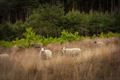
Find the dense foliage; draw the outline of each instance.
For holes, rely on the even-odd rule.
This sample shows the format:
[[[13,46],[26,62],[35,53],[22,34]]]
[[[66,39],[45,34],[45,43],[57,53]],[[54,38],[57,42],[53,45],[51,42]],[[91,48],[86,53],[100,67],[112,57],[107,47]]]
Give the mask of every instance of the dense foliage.
[[[17,22],[13,24],[9,22],[8,23],[4,23],[0,24],[0,39],[2,40],[6,40],[8,41],[22,38],[23,37],[23,33],[25,33],[25,29],[29,27],[30,26],[32,27],[34,32],[38,35],[46,37],[59,37],[61,32],[64,30],[66,30],[70,32],[78,32],[79,35],[90,36],[94,35],[95,34],[97,35],[103,32],[105,33],[112,32],[116,33],[115,32],[119,33],[120,31],[120,14],[115,13],[111,13],[105,12],[107,13],[99,12],[95,12],[91,11],[88,13],[81,12],[77,11],[70,11],[66,14],[64,14],[64,12],[63,5],[57,4],[59,5],[51,5],[47,4],[45,5],[39,6],[39,8],[34,9],[33,13],[28,17],[26,21],[22,22],[23,21],[17,21]]]
[[[61,22],[64,15],[64,11],[62,5],[59,5],[55,6],[57,5],[52,5],[52,6],[47,4],[42,6],[41,6],[35,10],[34,11],[32,15],[26,20],[27,24],[33,27],[34,31],[38,33],[36,34],[40,34],[46,36],[58,36],[60,34],[61,30]]]
[[[76,40],[93,39],[96,38],[107,38],[116,37],[120,37],[120,33],[114,33],[110,32],[106,34],[107,33],[103,33],[103,32],[98,35],[95,35],[94,33],[94,35],[90,37],[91,36],[84,36],[78,35],[78,32],[73,33],[63,30],[60,35],[60,37],[47,37],[47,38],[43,36],[40,36],[35,33],[31,27],[27,28],[25,33],[23,34],[23,38],[14,40],[12,41],[5,41],[1,40],[0,43],[1,46],[6,47],[10,47],[16,45],[20,47],[25,47],[23,48],[30,47],[35,44],[39,45],[43,45],[45,46],[51,43],[59,43],[61,44],[65,42],[70,42]]]
[[[91,9],[87,10],[89,8],[85,7],[82,10],[78,8],[81,7],[76,3],[78,2],[79,3],[83,2],[83,4],[85,3],[81,0],[75,0],[77,1],[71,0],[60,0],[62,1],[58,0],[54,1],[55,0],[46,0],[48,1],[40,0],[28,0],[24,1],[18,0],[16,1],[12,0],[9,4],[9,0],[1,0],[0,3],[0,40],[1,40],[0,44],[4,43],[5,44],[6,44],[5,41],[9,41],[7,43],[8,45],[10,40],[12,42],[11,46],[12,44],[16,44],[20,45],[29,46],[34,43],[42,43],[46,45],[47,44],[54,42],[59,42],[61,43],[65,41],[69,41],[76,40],[80,39],[81,35],[84,36],[88,36],[92,37],[96,36],[100,36],[101,38],[105,36],[105,37],[109,37],[109,35],[105,35],[108,34],[110,34],[110,36],[115,36],[117,35],[118,36],[120,32],[120,14],[118,8],[119,8],[117,3],[116,6],[118,7],[116,11],[114,10],[113,9],[114,6],[110,6],[111,9],[109,9],[114,11],[112,12],[105,10],[105,5],[103,8],[101,7],[103,9],[94,10],[93,6],[95,6],[96,1],[91,1],[91,2],[95,3],[90,5]],[[104,4],[111,4],[108,2],[104,2]],[[115,3],[120,2],[116,0]],[[109,1],[113,2],[112,0]],[[102,3],[98,4],[101,5],[101,4]]]

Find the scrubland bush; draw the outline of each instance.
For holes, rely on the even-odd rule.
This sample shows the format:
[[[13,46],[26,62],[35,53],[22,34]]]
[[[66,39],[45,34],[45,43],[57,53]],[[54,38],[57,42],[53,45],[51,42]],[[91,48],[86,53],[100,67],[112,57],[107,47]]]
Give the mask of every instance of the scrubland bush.
[[[60,37],[47,37],[41,36],[36,34],[31,27],[27,28],[26,27],[26,31],[23,35],[23,38],[19,39],[16,38],[16,40],[10,41],[0,41],[0,45],[4,47],[10,47],[14,45],[18,45],[20,47],[25,47],[23,48],[28,47],[29,47],[33,44],[40,44],[45,46],[52,43],[61,43],[70,42],[76,40],[90,39],[91,37],[93,39],[98,37],[99,38],[107,38],[116,37],[120,37],[120,33],[114,33],[110,32],[106,34],[107,33],[99,33],[101,34],[90,36],[92,37],[86,36],[82,36],[77,33],[79,32],[76,32],[74,33],[63,30],[61,33]]]
[[[1,24],[0,25],[0,40],[4,40],[8,41],[15,40],[17,38],[21,38],[24,36],[22,35],[25,31],[25,27],[26,28],[24,23],[22,21],[18,21],[14,24],[9,23]]]
[[[27,28],[25,33],[23,35],[24,38],[20,39],[15,39],[17,40],[13,41],[13,44],[16,44],[21,47],[29,47],[33,44],[36,43],[40,43],[42,39],[42,37],[35,34],[35,32],[33,32],[32,28]]]
[[[13,35],[12,28],[10,25],[12,24],[8,23],[5,23],[7,24],[0,24],[0,40],[11,40]]]
[[[110,18],[113,18],[109,15],[111,14],[105,13],[92,12],[88,14],[91,14],[88,16],[92,16],[88,18],[90,18],[89,23],[89,27],[88,25],[89,29],[89,33],[92,34],[98,34],[102,32],[106,32],[105,31],[107,32],[109,28],[109,26],[110,28],[114,19],[113,20]]]
[[[78,11],[73,11],[69,12],[64,16],[63,21],[63,26],[62,24],[64,30],[65,29],[66,29],[72,32],[79,31],[81,27],[81,13]]]
[[[63,28],[64,28],[72,32],[72,31],[76,31],[83,35],[87,35],[100,34],[102,32],[106,32],[106,33],[110,31],[113,31],[113,29],[110,29],[114,27],[114,30],[116,26],[117,27],[116,25],[115,27],[116,19],[113,15],[106,12],[107,13],[97,12],[91,12],[87,13],[76,11],[70,11],[72,12],[68,12],[64,17],[63,24]],[[117,28],[116,31],[118,31]],[[114,14],[117,15],[119,14]]]
[[[107,38],[116,37],[120,37],[120,33],[115,33],[109,32],[106,34],[102,32],[103,33],[101,33],[97,36],[100,38]]]
[[[120,31],[120,14],[115,13],[99,12],[92,12],[92,11],[88,13],[81,12],[77,11],[69,11],[69,12],[65,14],[64,10],[63,5],[51,5],[45,4],[47,5],[41,5],[39,8],[35,9],[34,9],[33,13],[29,16],[28,17],[25,22],[19,21],[13,24],[9,23],[4,24],[0,24],[0,40],[15,40],[17,38],[19,39],[24,37],[23,36],[22,34],[25,33],[25,29],[29,26],[31,26],[32,27],[34,32],[38,35],[41,35],[45,37],[51,37],[55,38],[56,37],[60,37],[61,32],[64,30],[74,33],[75,32],[77,32],[82,35],[87,36],[97,35],[103,32],[104,33],[112,32],[115,33],[119,33]]]
[[[80,35],[79,37],[78,32],[73,33],[65,31],[62,31],[61,34],[60,38],[66,41],[68,41],[79,40],[80,39]]]
[[[120,33],[120,14],[119,13],[117,14],[113,13],[115,14],[112,14],[113,18],[111,19],[114,19],[113,26],[109,29],[113,32],[117,32]]]
[[[32,15],[28,18],[26,22],[31,26],[33,27],[34,31],[38,34],[40,34],[48,37],[49,36],[58,36],[60,33],[61,31],[60,24],[61,26],[60,22],[62,18],[64,15],[64,10],[62,6],[60,5],[56,6],[58,5],[51,5],[45,4],[47,5],[43,5],[38,8],[35,10],[34,10]]]
[[[119,18],[119,14],[113,13],[115,14],[110,13],[112,14],[105,12],[106,13],[100,12],[92,12],[92,11],[88,13],[81,12],[77,11],[69,11],[68,13],[64,14],[64,11],[62,6],[60,5],[55,5],[53,6],[49,5],[45,5],[43,6],[42,6],[36,10],[34,12],[28,19],[26,22],[31,26],[32,26],[35,32],[37,32],[37,34],[40,34],[44,36],[51,36],[55,37],[56,36],[60,36],[61,31],[65,29],[66,30],[72,32],[77,32],[82,35],[90,35],[90,36],[94,34],[100,34],[102,32],[119,32],[118,28],[119,29],[120,28],[119,21],[120,21]]]
[[[12,42],[8,41],[2,41],[4,40],[0,41],[0,46],[6,47],[10,47],[14,44]]]
[[[54,43],[58,42],[62,43],[68,41],[77,40],[87,38],[93,38],[98,37],[102,38],[113,37],[119,37],[120,27],[120,15],[116,13],[110,13],[104,12],[106,13],[100,12],[92,12],[87,13],[76,11],[69,11],[69,12],[65,14],[64,11],[63,5],[51,5],[45,4],[47,5],[42,5],[38,8],[34,10],[32,14],[29,16],[25,22],[19,21],[13,24],[10,23],[0,24],[0,35],[1,45],[6,46],[10,46],[13,44],[17,44],[21,46],[23,45],[27,47],[34,43],[41,43],[45,45],[49,44],[50,43]],[[26,29],[29,28],[30,25],[33,30],[29,29],[26,33]],[[8,41],[8,42],[5,43],[5,41]],[[10,42],[9,41],[12,41],[12,43]],[[65,30],[67,31],[62,31]],[[83,37],[84,36],[86,37]]]

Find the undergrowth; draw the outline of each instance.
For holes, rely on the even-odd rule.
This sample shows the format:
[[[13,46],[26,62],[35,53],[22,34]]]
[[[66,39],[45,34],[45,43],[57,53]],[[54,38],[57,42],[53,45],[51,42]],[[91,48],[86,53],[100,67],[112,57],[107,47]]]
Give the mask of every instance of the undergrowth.
[[[36,33],[31,29],[33,28],[27,28],[25,33],[23,35],[24,37],[20,39],[16,38],[18,39],[11,41],[0,41],[0,45],[4,47],[10,47],[14,45],[18,45],[17,46],[26,48],[31,46],[33,44],[39,44],[44,45],[44,46],[49,44],[52,43],[61,43],[61,44],[65,42],[68,42],[76,40],[82,40],[88,38],[92,39],[97,38],[107,38],[116,37],[120,37],[120,33],[113,33],[111,32],[107,33],[103,33],[103,32],[97,35],[94,34],[94,35],[90,37],[91,36],[82,36],[79,34],[78,33],[78,32],[73,33],[63,30],[61,33],[60,37],[46,37],[38,35],[36,35]]]

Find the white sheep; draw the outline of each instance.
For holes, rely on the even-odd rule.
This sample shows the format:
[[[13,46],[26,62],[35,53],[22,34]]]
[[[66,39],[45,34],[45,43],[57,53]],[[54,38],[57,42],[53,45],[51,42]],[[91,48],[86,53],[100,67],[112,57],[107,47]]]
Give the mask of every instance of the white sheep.
[[[52,51],[47,49],[41,48],[40,54],[42,58],[47,59],[53,58],[52,57]]]
[[[106,44],[104,42],[100,41],[95,41],[93,42],[99,46],[104,46]]]
[[[6,54],[0,54],[0,58],[9,58],[9,55],[5,53]]]
[[[80,48],[67,48],[63,47],[62,50],[63,55],[67,55],[74,56],[80,55],[78,54],[82,51],[81,50]]]

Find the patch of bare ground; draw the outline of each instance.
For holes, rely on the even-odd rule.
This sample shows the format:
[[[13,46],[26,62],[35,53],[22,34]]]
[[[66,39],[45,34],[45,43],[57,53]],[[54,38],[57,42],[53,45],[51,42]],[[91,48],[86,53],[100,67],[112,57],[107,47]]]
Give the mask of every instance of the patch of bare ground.
[[[109,39],[100,39],[91,40],[75,41],[62,44],[50,44],[46,47],[52,50],[55,53],[52,59],[46,60],[42,60],[40,56],[39,55],[39,49],[33,48],[24,49],[22,48],[13,48],[6,52],[7,53],[11,56],[8,58],[4,58],[0,57],[0,80],[120,80],[120,38],[113,38]],[[61,53],[61,48],[65,46],[66,47],[78,47],[82,49],[82,51],[79,56],[74,57],[58,55]],[[103,45],[101,45],[94,43],[95,40],[97,41],[101,41],[105,44]]]

